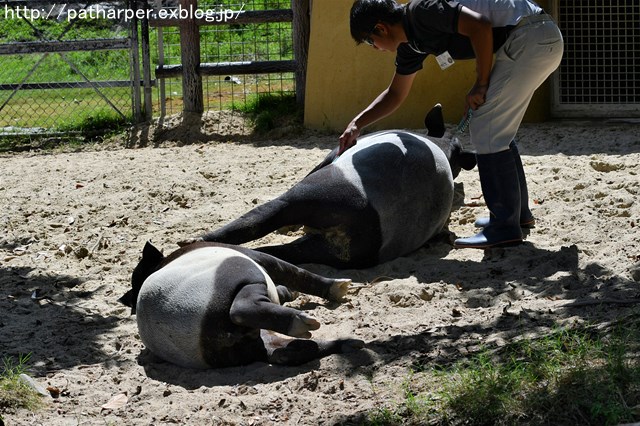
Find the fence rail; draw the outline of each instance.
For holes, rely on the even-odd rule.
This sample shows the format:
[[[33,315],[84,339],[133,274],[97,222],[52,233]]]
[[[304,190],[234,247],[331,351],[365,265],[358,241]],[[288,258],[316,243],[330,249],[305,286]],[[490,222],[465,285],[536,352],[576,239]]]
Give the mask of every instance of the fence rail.
[[[79,89],[102,88],[119,88],[130,87],[132,84],[131,80],[122,80],[118,81],[98,81],[62,82],[33,83],[11,84],[0,84],[0,91],[12,90],[16,90],[20,89],[25,90],[52,89]],[[142,86],[144,82],[140,81],[140,86]]]
[[[309,0],[238,0],[237,11],[232,20],[198,19],[138,19],[139,14],[125,22],[111,20],[110,33],[82,31],[98,22],[94,19],[55,19],[62,5],[52,0],[15,0],[1,2],[0,8],[27,8],[42,11],[51,10],[51,19],[30,20],[21,13],[0,16],[0,25],[6,25],[5,39],[0,41],[0,57],[5,65],[0,68],[0,135],[12,134],[17,128],[22,135],[30,130],[41,135],[44,128],[50,133],[57,133],[71,121],[93,120],[93,114],[115,113],[121,119],[137,121],[152,119],[152,111],[165,115],[164,103],[169,102],[186,111],[203,112],[203,81],[207,95],[207,109],[223,109],[247,102],[255,95],[274,92],[295,93],[299,103],[303,104],[309,27]],[[129,8],[132,12],[158,7],[159,1],[141,0],[88,0],[68,7],[83,9],[93,5],[111,8]],[[216,9],[231,3],[214,0],[173,0],[174,6]],[[19,24],[19,31],[11,30]],[[156,41],[158,50],[153,52]]]
[[[87,7],[101,2],[88,0],[82,4],[61,4],[51,0],[2,1],[0,17],[4,38],[0,44],[0,55],[4,66],[0,68],[0,135],[37,133],[42,134],[74,133],[82,131],[100,120],[104,123],[127,122],[140,116],[141,102],[132,102],[132,93],[139,89],[141,79],[132,75],[131,56],[138,46],[133,35],[134,29],[129,22],[116,22],[108,20],[58,19],[65,8]],[[112,0],[110,4],[113,8],[129,8],[130,2],[126,0]]]
[[[157,28],[178,27],[180,32],[181,64],[164,65],[161,58],[159,65],[155,69],[155,75],[159,82],[161,98],[165,99],[163,78],[182,77],[183,108],[187,112],[199,114],[204,111],[202,76],[219,76],[229,74],[237,74],[241,75],[291,72],[295,74],[296,99],[301,106],[304,102],[304,89],[306,82],[306,61],[308,49],[309,4],[307,0],[291,0],[291,9],[253,10],[242,10],[231,22],[202,19],[157,19],[149,20],[149,25]],[[273,23],[286,22],[292,24],[294,60],[219,62],[215,63],[201,62],[200,55],[201,27],[213,26]],[[188,10],[198,8],[198,0],[179,0],[180,7]],[[164,114],[165,106],[160,105]]]
[[[274,10],[254,11],[241,11],[238,16],[233,19],[233,24],[237,25],[255,23],[264,23],[287,22],[293,21],[294,13],[292,9],[272,9]],[[183,19],[168,18],[166,19],[150,19],[148,24],[152,27],[176,27],[182,25]],[[199,19],[194,19],[195,24],[199,26],[229,25],[229,22],[212,20],[208,20],[204,17]]]
[[[295,72],[298,68],[296,61],[291,60],[289,61],[254,61],[211,63],[201,63],[198,69],[199,75],[257,74],[261,74],[285,72]],[[180,77],[184,71],[182,64],[176,65],[168,65],[156,67],[155,74],[157,79],[165,78]]]
[[[130,38],[117,38],[113,39],[90,39],[62,41],[52,41],[46,40],[30,42],[19,42],[0,44],[0,55],[21,54],[54,53],[86,51],[113,50],[129,50],[132,46]]]

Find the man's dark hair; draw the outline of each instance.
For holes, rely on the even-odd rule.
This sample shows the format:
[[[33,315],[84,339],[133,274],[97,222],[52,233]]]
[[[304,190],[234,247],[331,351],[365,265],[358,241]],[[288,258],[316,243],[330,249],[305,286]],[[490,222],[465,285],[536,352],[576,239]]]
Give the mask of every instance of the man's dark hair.
[[[363,42],[366,37],[370,36],[373,32],[376,24],[383,22],[389,24],[394,24],[401,21],[403,16],[403,6],[399,4],[394,0],[356,0],[352,6],[350,14],[350,29],[352,38],[359,44]]]

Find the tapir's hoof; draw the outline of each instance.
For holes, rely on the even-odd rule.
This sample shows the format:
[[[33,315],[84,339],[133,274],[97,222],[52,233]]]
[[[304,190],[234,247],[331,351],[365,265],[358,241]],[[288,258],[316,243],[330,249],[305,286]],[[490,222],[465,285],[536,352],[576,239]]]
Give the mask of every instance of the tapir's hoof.
[[[343,339],[328,341],[324,341],[302,340],[296,339],[287,344],[285,347],[275,349],[269,356],[269,362],[274,364],[289,365],[298,365],[333,354],[354,352],[364,347],[364,341],[353,339]]]
[[[334,301],[342,301],[346,295],[349,288],[352,282],[350,279],[336,279],[334,283],[331,286],[329,294],[329,300]]]
[[[318,344],[312,340],[293,340],[284,347],[277,348],[269,355],[268,359],[270,363],[274,364],[295,366],[296,365],[300,365],[322,356],[319,351]]]
[[[289,336],[303,338],[310,338],[311,336],[310,330],[317,330],[320,326],[320,322],[314,318],[304,313],[300,312],[292,321],[288,334]]]
[[[282,304],[293,301],[299,297],[300,293],[296,291],[293,291],[284,286],[280,286],[282,285],[276,287],[280,303],[281,304]]]
[[[354,352],[363,349],[365,345],[364,341],[357,339],[344,339],[342,342],[341,348],[341,352],[345,353]]]
[[[194,237],[196,238],[191,238],[179,241],[177,243],[179,247],[183,247],[189,245],[193,243],[198,242],[204,241],[205,240],[201,237]]]

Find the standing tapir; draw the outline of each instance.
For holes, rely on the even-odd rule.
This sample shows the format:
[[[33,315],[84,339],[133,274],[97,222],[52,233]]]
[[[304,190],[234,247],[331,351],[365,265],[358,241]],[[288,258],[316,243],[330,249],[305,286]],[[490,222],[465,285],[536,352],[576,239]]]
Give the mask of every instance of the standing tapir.
[[[142,258],[132,273],[132,288],[120,299],[136,315],[140,338],[147,348],[162,359],[181,366],[193,368],[207,368],[243,365],[258,361],[291,365],[301,364],[330,354],[354,351],[363,347],[363,341],[352,339],[325,341],[291,339],[268,332],[270,330],[294,337],[309,338],[312,330],[319,329],[320,323],[308,314],[280,304],[293,300],[297,290],[333,301],[340,301],[346,293],[351,282],[347,279],[329,279],[297,267],[267,254],[240,247],[217,243],[197,242],[179,249],[166,257],[149,242],[144,246]]]
[[[454,191],[453,180],[463,168],[469,170],[475,166],[475,153],[463,152],[457,139],[448,140],[448,146],[442,149],[431,140],[419,134],[407,131],[391,130],[371,134],[359,139],[356,145],[339,156],[336,148],[302,180],[282,195],[248,212],[236,220],[219,229],[201,236],[198,240],[240,244],[259,238],[284,226],[304,225],[307,234],[287,245],[261,247],[256,249],[292,263],[322,263],[340,268],[351,267],[368,267],[410,253],[423,245],[443,228],[450,214]]]

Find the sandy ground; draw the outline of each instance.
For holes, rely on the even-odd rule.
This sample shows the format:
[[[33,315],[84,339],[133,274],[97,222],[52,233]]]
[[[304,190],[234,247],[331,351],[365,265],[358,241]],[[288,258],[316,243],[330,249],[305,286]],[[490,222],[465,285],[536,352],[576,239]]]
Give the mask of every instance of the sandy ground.
[[[0,155],[0,356],[31,353],[32,376],[51,393],[41,411],[4,414],[6,425],[158,425],[173,424],[306,425],[355,423],[368,411],[403,401],[402,385],[414,364],[457,360],[483,347],[497,347],[519,336],[544,333],[555,325],[575,322],[606,323],[629,312],[640,299],[640,133],[638,123],[618,121],[574,121],[524,125],[518,137],[529,180],[530,198],[538,224],[521,247],[489,250],[452,250],[451,239],[472,234],[474,217],[485,214],[476,169],[458,176],[449,229],[417,252],[370,269],[341,271],[319,265],[305,265],[311,270],[328,276],[353,278],[355,285],[344,304],[332,304],[310,296],[292,304],[311,311],[323,324],[314,337],[357,337],[367,342],[360,353],[333,356],[295,368],[256,364],[241,368],[200,371],[182,369],[153,359],[138,338],[135,320],[116,300],[128,289],[130,274],[147,239],[167,253],[177,248],[176,242],[229,222],[251,208],[284,192],[316,165],[337,142],[337,137],[308,132],[282,139],[258,140],[244,136],[241,124],[220,125],[220,117],[209,116],[201,128],[186,134],[170,119],[160,128],[141,129],[122,142],[76,152],[28,152]],[[288,240],[290,236],[273,234],[250,246]],[[233,142],[219,142],[224,133]]]

